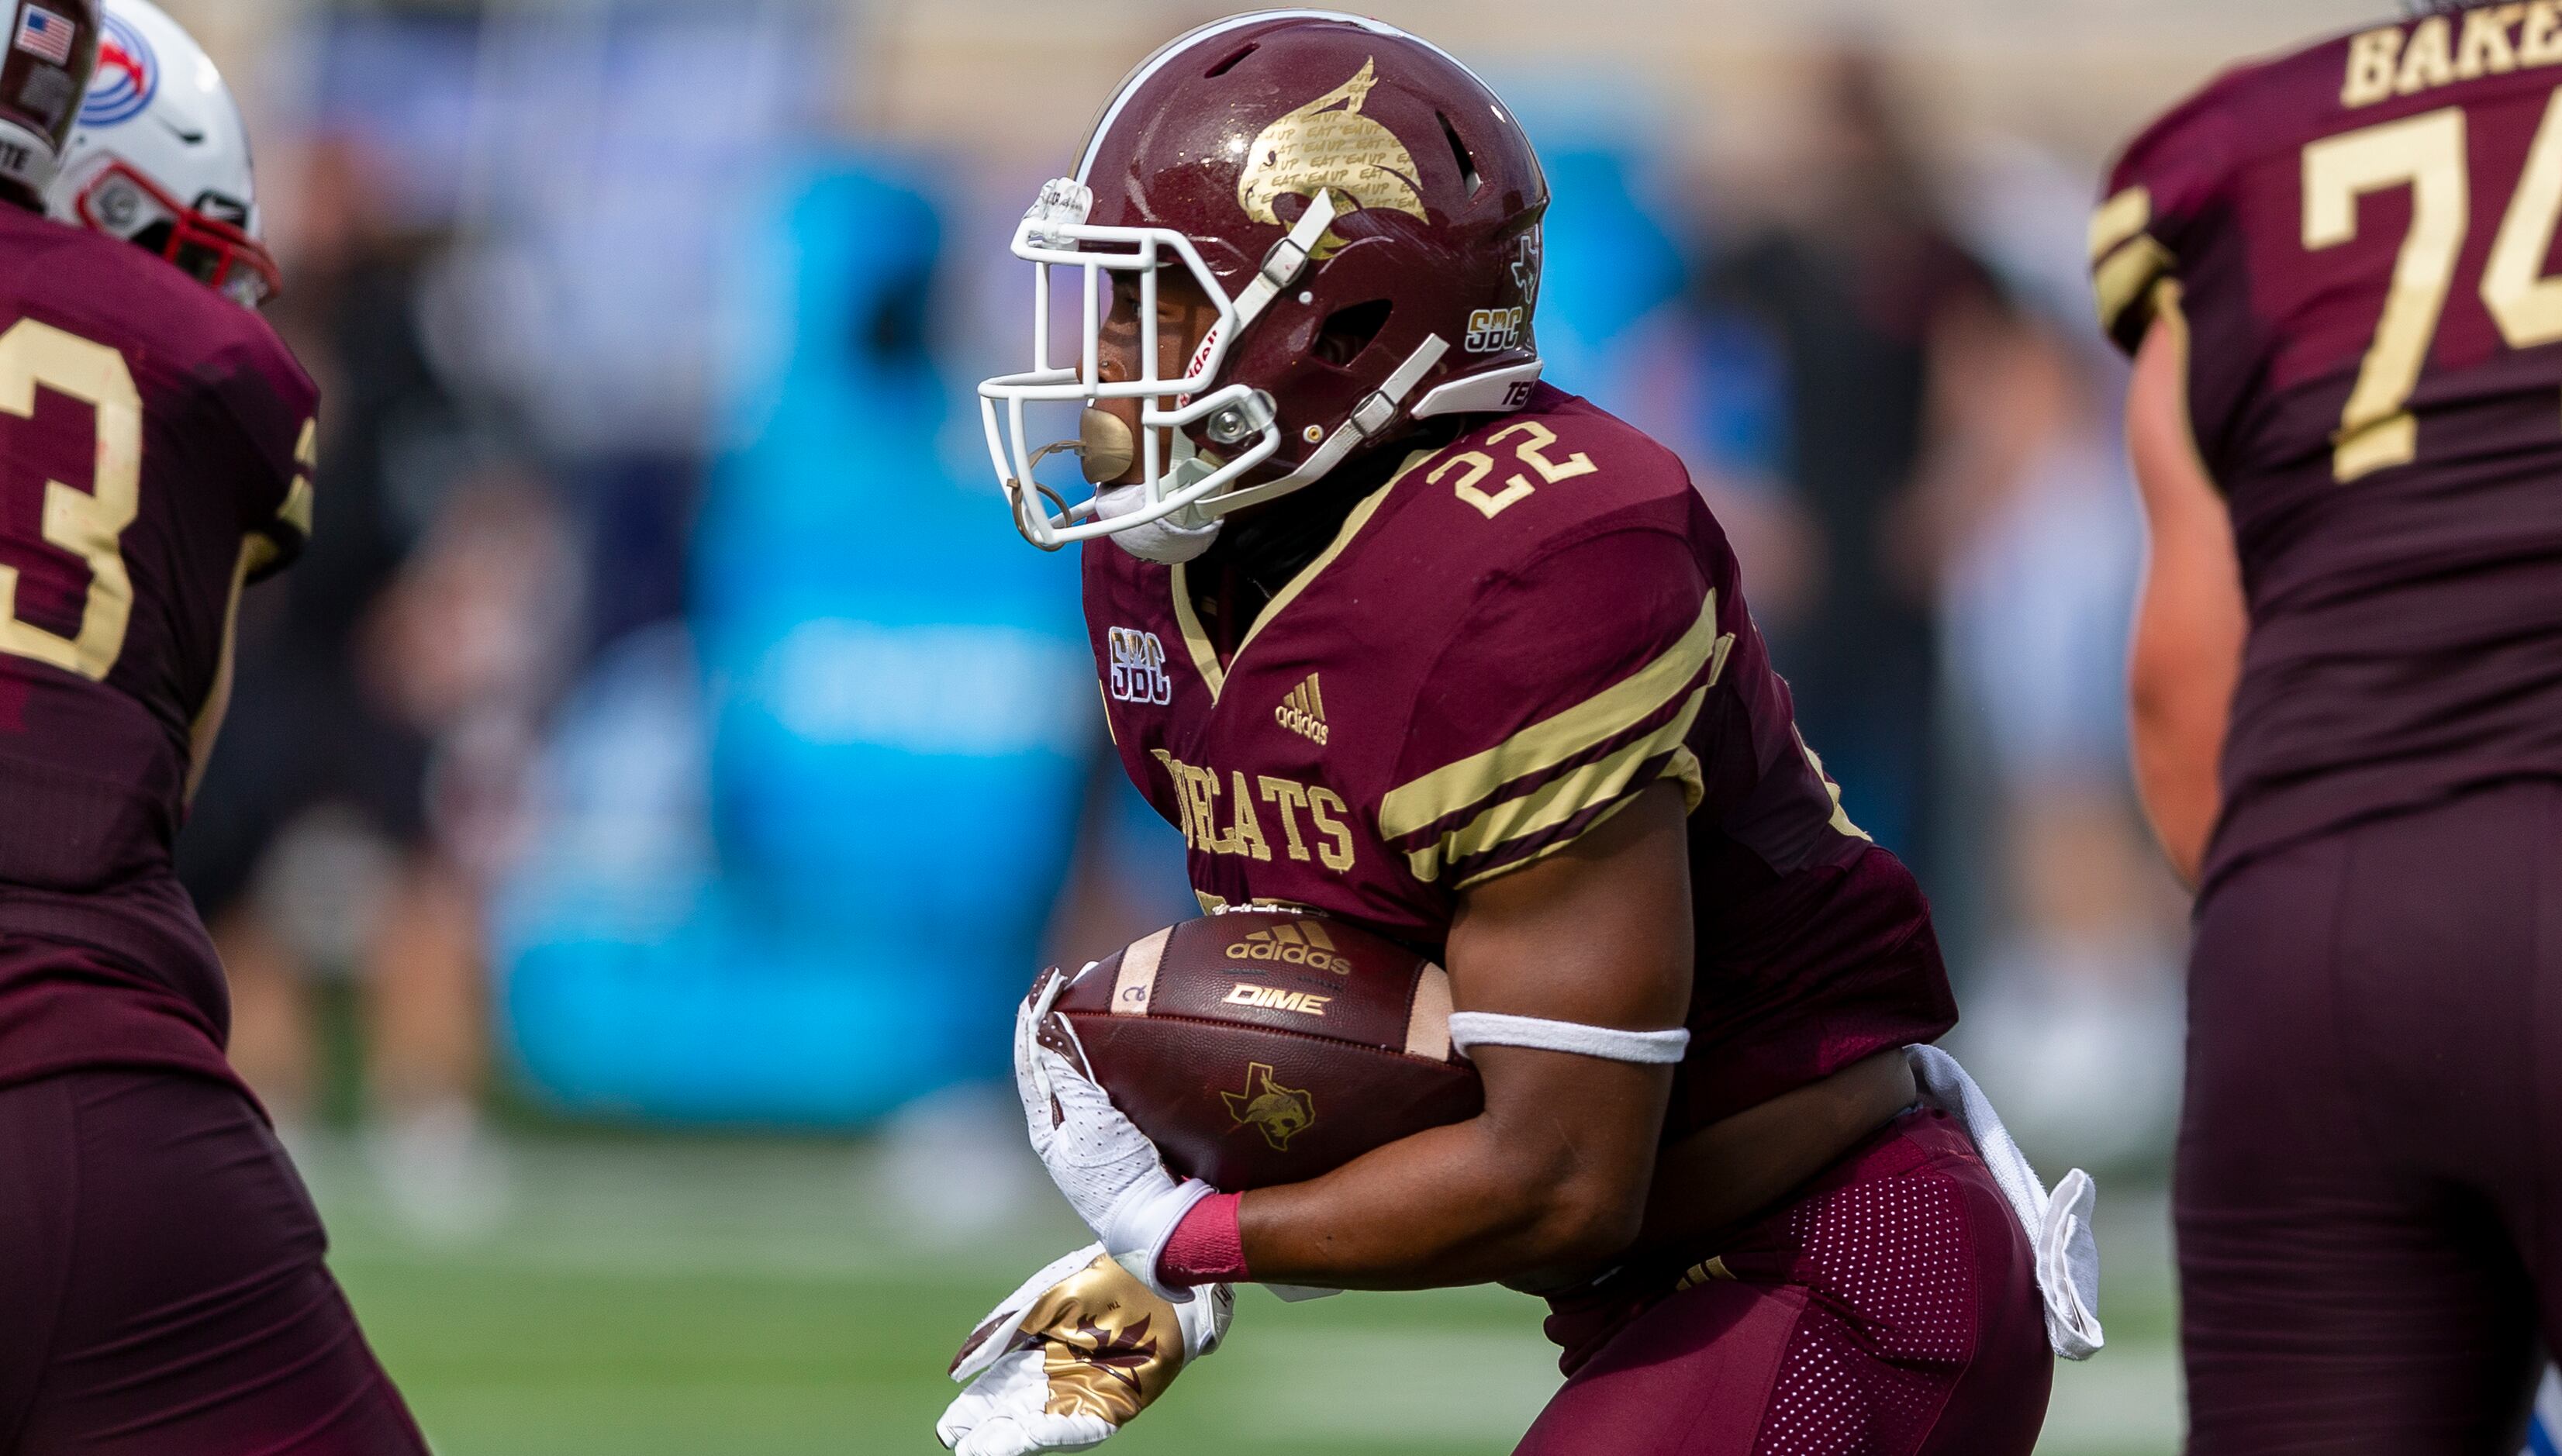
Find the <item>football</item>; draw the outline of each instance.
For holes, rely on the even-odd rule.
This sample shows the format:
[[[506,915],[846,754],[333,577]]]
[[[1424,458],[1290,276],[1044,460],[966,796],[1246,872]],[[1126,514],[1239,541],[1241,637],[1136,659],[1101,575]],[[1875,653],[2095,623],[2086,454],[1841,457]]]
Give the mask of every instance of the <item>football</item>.
[[[1313,1179],[1388,1142],[1475,1115],[1483,1106],[1479,1076],[1450,1045],[1451,996],[1446,972],[1409,949],[1336,920],[1306,912],[1256,908],[1227,912],[1162,929],[1083,971],[1061,992],[1041,1032],[1044,1042],[1072,1057],[1081,1046],[1088,1073],[1159,1147],[1172,1171],[1232,1192]],[[1073,1042],[1056,1031],[1061,1020],[1074,1030]]]

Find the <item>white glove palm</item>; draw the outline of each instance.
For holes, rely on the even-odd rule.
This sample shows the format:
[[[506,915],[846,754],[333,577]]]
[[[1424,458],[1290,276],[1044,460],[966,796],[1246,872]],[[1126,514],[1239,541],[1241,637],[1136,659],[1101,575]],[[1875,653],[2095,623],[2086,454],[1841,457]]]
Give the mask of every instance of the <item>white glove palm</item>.
[[[1018,1010],[1014,1048],[1015,1071],[1031,1144],[1074,1210],[1101,1239],[1110,1255],[1169,1302],[1180,1304],[1190,1298],[1190,1291],[1161,1284],[1157,1268],[1159,1255],[1186,1213],[1214,1190],[1200,1181],[1178,1181],[1166,1171],[1156,1145],[1118,1109],[1088,1071],[1084,1051],[1066,1019],[1049,1017],[1050,1008],[1069,980],[1054,970],[1045,974]]]
[[[1181,1308],[1162,1300],[1113,1262],[1098,1243],[1048,1264],[996,1308],[964,1346],[951,1370],[954,1379],[967,1385],[936,1426],[941,1443],[961,1456],[1018,1456],[1091,1449],[1114,1434],[1163,1393],[1183,1367],[1218,1348],[1233,1310],[1227,1286],[1209,1286]]]

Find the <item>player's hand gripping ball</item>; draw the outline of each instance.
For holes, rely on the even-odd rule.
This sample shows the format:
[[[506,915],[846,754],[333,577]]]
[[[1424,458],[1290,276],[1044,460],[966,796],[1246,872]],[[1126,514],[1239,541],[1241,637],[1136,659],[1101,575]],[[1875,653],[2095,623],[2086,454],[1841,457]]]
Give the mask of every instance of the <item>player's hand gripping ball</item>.
[[[1184,922],[1154,934],[1066,980],[1032,1030],[1040,1046],[1060,1054],[1106,1092],[1112,1105],[1152,1142],[1170,1174],[1233,1192],[1314,1179],[1385,1143],[1476,1115],[1483,1105],[1479,1076],[1450,1045],[1448,974],[1411,950],[1334,919],[1306,912],[1249,909]]]

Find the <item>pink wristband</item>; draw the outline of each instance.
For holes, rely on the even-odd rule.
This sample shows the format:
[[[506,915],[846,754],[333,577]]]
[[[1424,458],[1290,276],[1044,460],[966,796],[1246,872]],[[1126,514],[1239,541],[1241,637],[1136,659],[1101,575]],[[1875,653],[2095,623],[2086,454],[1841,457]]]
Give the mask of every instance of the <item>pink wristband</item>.
[[[1165,1285],[1190,1287],[1206,1284],[1241,1282],[1250,1278],[1242,1250],[1239,1216],[1242,1194],[1216,1193],[1202,1199],[1188,1212],[1170,1236],[1157,1264],[1160,1279]]]

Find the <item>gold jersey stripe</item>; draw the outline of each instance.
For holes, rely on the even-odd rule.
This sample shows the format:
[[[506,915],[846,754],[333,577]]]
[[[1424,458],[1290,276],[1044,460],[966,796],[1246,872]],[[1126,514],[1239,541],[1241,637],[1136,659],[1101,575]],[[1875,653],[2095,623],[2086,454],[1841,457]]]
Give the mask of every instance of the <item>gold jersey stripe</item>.
[[[2095,268],[2129,241],[2146,230],[2152,220],[2152,204],[2148,188],[2136,185],[2118,193],[2097,210],[2090,224],[2088,262]]]
[[[2155,284],[2169,275],[2176,267],[2176,258],[2149,235],[2138,235],[2111,254],[2095,272],[2094,284],[2099,320],[2104,330],[2114,335],[2129,312],[2148,298]]]
[[[1525,868],[1562,850],[1615,818],[1639,797],[1633,792],[1608,805],[1574,835],[1562,836],[1525,855],[1475,871],[1452,886],[1453,891],[1464,891],[1499,876]],[[1682,784],[1687,804],[1694,812],[1704,798],[1704,776],[1700,762],[1686,746],[1675,752],[1656,781],[1671,780]]]
[[[1532,794],[1494,806],[1463,826],[1442,835],[1433,845],[1408,855],[1415,876],[1426,883],[1435,880],[1446,865],[1488,853],[1508,843],[1546,832],[1599,806],[1628,795],[1642,766],[1682,747],[1706,702],[1709,686],[1694,689],[1680,712],[1652,733],[1548,784]],[[1693,786],[1687,807],[1696,810],[1704,785]],[[1694,755],[1690,772],[1695,780],[1699,771]]]
[[[1497,746],[1423,776],[1385,795],[1378,812],[1379,832],[1386,839],[1400,838],[1484,801],[1507,784],[1548,771],[1631,729],[1691,687],[1700,670],[1714,661],[1718,670],[1709,679],[1714,686],[1733,638],[1718,632],[1718,599],[1714,589],[1707,594],[1697,621],[1669,650],[1635,673],[1589,699],[1527,728]]]
[[[2177,278],[2164,278],[2156,288],[2152,302],[2153,314],[2169,332],[2169,337],[2177,359],[2177,376],[2182,384],[2177,394],[2182,438],[2186,442],[2199,474],[2215,485],[2220,494],[2223,488],[2206,462],[2203,450],[2196,437],[2187,386],[2194,340],[2185,311],[2183,286]]]
[[[1170,576],[1174,610],[1180,633],[1195,669],[1215,703],[1223,688],[1225,671],[1211,642],[1196,616],[1190,591],[1186,565],[1178,563],[1172,567]]]
[[[1386,482],[1356,506],[1327,548],[1288,582],[1272,599],[1246,633],[1238,648],[1239,655],[1253,643],[1262,631],[1343,554],[1403,479],[1435,453],[1417,450],[1409,454]]]
[[[252,534],[243,538],[227,600],[215,678],[190,727],[190,759],[184,787],[185,801],[192,805],[201,784],[230,705],[236,677],[239,611],[248,580],[274,558],[277,548],[264,536]]]
[[[1174,565],[1170,575],[1174,612],[1190,659],[1215,703],[1223,690],[1227,667],[1250,646],[1262,631],[1342,555],[1405,476],[1432,455],[1430,452],[1418,451],[1410,454],[1387,482],[1356,505],[1328,547],[1297,574],[1268,603],[1247,632],[1227,665],[1222,665],[1193,609],[1185,565]]]
[[[313,522],[314,504],[313,489],[309,475],[296,475],[292,481],[285,499],[279,507],[274,518],[278,522],[289,526],[306,537],[310,534]]]

